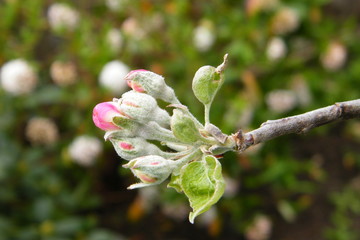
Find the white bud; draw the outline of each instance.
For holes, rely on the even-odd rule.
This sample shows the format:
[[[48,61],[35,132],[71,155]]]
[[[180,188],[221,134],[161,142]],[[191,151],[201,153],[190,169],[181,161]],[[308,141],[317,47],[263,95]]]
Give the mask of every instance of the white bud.
[[[215,41],[215,36],[212,29],[212,23],[208,21],[205,21],[202,23],[194,29],[193,41],[195,46],[199,51],[204,52],[210,49],[214,43]]]
[[[277,37],[273,37],[269,42],[267,46],[266,53],[268,59],[271,60],[275,61],[280,59],[284,57],[287,51],[287,48],[285,43],[282,38]]]
[[[102,144],[97,138],[89,136],[83,135],[75,138],[68,148],[68,151],[71,158],[77,163],[85,167],[89,167],[95,163],[95,160],[101,152],[102,150]]]
[[[123,44],[123,37],[119,29],[113,28],[109,30],[106,36],[106,40],[108,44],[109,45],[111,50],[115,52],[119,52]]]
[[[251,240],[265,240],[269,239],[271,232],[272,228],[272,224],[271,220],[267,217],[263,215],[256,216],[252,224],[247,229],[245,235],[246,235],[246,239]]]
[[[100,85],[106,88],[111,91],[115,94],[119,94],[125,91],[127,87],[126,81],[124,81],[124,78],[130,70],[128,66],[123,63],[119,61],[115,60],[115,61],[108,62],[102,69],[99,78]]]
[[[135,138],[109,138],[112,143],[118,155],[122,158],[126,160],[131,160],[138,157],[150,155],[159,155],[161,154],[161,150],[155,145],[147,142],[145,139],[137,137],[133,137]]]
[[[38,81],[38,79],[32,67],[25,61],[21,59],[16,59],[6,63],[2,66],[0,74],[1,86],[5,91],[14,95],[23,95],[32,92],[36,85]]]
[[[292,32],[297,29],[300,24],[300,18],[298,13],[295,9],[288,7],[283,7],[279,9],[279,10],[276,14],[272,20],[272,28],[275,34],[286,34]]]
[[[79,20],[79,13],[68,5],[61,3],[54,3],[49,7],[47,15],[48,15],[48,20],[51,28],[56,31],[59,30],[73,30],[77,27]]]
[[[109,10],[110,9],[112,11],[116,12],[122,10],[126,5],[128,1],[129,0],[106,0],[105,3]]]
[[[124,115],[141,123],[147,124],[149,121],[153,121],[157,122],[161,126],[169,126],[170,122],[170,117],[168,113],[164,110],[158,107],[156,100],[151,96],[146,94],[133,91],[128,91],[122,95],[122,97],[119,101],[120,105],[119,109]]]
[[[274,90],[267,94],[266,98],[266,102],[270,109],[271,110],[276,113],[281,113],[286,112],[291,110],[296,106],[297,102],[296,96],[294,92],[290,90],[284,90],[278,89],[280,90]]]
[[[77,74],[76,69],[74,63],[70,62],[54,61],[51,65],[50,69],[50,73],[51,77],[54,82],[55,83],[60,86],[67,86],[75,83],[77,79]]]
[[[50,119],[41,117],[34,117],[27,123],[25,131],[26,138],[34,145],[50,145],[55,143],[59,138],[59,132],[57,126],[54,121]]]
[[[346,47],[342,44],[338,42],[334,42],[330,43],[325,52],[321,57],[321,62],[324,68],[330,71],[335,71],[341,68],[344,64],[346,60],[347,56],[347,51]]]

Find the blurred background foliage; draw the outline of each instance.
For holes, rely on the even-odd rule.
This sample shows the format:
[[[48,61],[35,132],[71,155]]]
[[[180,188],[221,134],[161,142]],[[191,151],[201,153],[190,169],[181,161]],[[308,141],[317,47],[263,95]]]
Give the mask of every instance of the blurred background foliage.
[[[136,181],[127,170],[120,169],[124,161],[117,156],[110,143],[102,140],[103,133],[95,127],[91,119],[92,109],[97,103],[110,100],[128,90],[121,78],[132,69],[148,69],[164,76],[168,84],[174,88],[179,98],[193,113],[201,118],[203,109],[192,94],[191,81],[196,70],[203,65],[219,65],[225,53],[229,53],[229,63],[225,72],[226,80],[213,105],[210,120],[228,134],[240,129],[249,130],[257,127],[264,121],[301,113],[341,101],[359,98],[360,51],[359,42],[360,32],[359,24],[360,2],[347,0],[252,0],[240,1],[230,0],[198,1],[182,0],[87,0],[62,1],[42,0],[1,0],[0,6],[0,184],[0,240],[44,239],[49,240],[72,239],[243,239],[254,240],[277,239],[318,239],[347,240],[360,238],[360,186],[359,182],[360,152],[360,122],[352,121],[321,127],[304,136],[292,135],[282,137],[252,148],[243,154],[227,153],[221,161],[228,188],[217,205],[191,225],[187,219],[189,208],[185,198],[164,186],[128,191],[126,187]]]

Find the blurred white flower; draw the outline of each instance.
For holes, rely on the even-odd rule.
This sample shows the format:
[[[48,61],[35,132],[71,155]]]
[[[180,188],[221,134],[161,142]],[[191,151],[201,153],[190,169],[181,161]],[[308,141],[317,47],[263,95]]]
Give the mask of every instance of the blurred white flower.
[[[49,7],[47,15],[50,26],[53,30],[72,30],[76,28],[78,24],[79,20],[79,13],[68,5],[61,3],[54,3]]]
[[[321,57],[321,62],[324,68],[330,71],[335,71],[341,68],[344,64],[346,60],[347,56],[347,50],[345,46],[341,43],[339,42],[331,42],[327,48],[325,52]]]
[[[109,30],[106,36],[106,40],[107,42],[110,47],[110,49],[114,51],[115,52],[119,52],[123,44],[123,37],[120,30],[115,28],[113,28]]]
[[[295,75],[292,80],[291,85],[292,90],[293,90],[297,97],[297,100],[300,106],[308,106],[312,101],[312,99],[311,92],[307,83],[303,76],[299,74],[300,75]]]
[[[204,52],[210,49],[213,44],[214,44],[215,40],[215,34],[213,33],[212,26],[211,22],[207,21],[204,21],[194,29],[193,41],[195,46],[199,51]]]
[[[139,188],[138,191],[140,203],[142,207],[145,211],[151,211],[154,207],[158,201],[158,199],[160,195],[158,186],[155,186],[153,187]]]
[[[59,136],[58,128],[54,121],[48,118],[40,117],[34,117],[28,121],[25,131],[26,138],[34,145],[50,145],[54,143],[58,140]]]
[[[5,91],[14,95],[21,95],[26,94],[32,92],[36,85],[38,81],[38,79],[33,68],[25,61],[21,59],[17,59],[8,62],[3,65],[1,69],[0,74],[1,86]]]
[[[100,85],[108,89],[114,93],[119,94],[126,90],[127,86],[126,82],[124,78],[130,70],[128,66],[121,62],[117,60],[113,60],[115,61],[108,62],[102,69],[99,78]]]
[[[122,26],[122,30],[124,34],[136,40],[140,40],[144,38],[146,34],[145,30],[144,30],[140,24],[140,22],[134,17],[129,17],[123,22]]]
[[[273,8],[278,4],[278,0],[246,0],[246,10],[247,14],[252,15],[256,14],[258,12],[265,10],[269,10]]]
[[[57,85],[62,86],[67,86],[72,84],[76,82],[77,78],[77,74],[75,64],[71,62],[54,61],[51,65],[50,70],[50,74],[52,79]]]
[[[268,106],[273,112],[278,113],[283,113],[292,110],[297,104],[297,100],[296,95],[293,91],[289,90],[285,90],[279,89],[278,90],[274,90],[270,92],[266,95],[266,102]]]
[[[298,12],[294,9],[289,7],[283,7],[279,9],[279,10],[273,18],[272,21],[272,29],[275,34],[286,34],[292,32],[297,29],[300,23],[300,20]]]
[[[70,156],[74,161],[75,162],[85,167],[92,166],[95,162],[95,160],[102,151],[103,146],[99,139],[89,136],[83,135],[75,138],[68,148],[68,151]]]
[[[237,193],[239,189],[240,183],[239,185],[239,180],[236,180],[232,178],[225,176],[224,175],[224,180],[226,184],[225,187],[225,189],[223,197],[227,198],[231,198],[235,196]]]
[[[197,223],[195,220],[195,224],[196,223],[202,226],[208,226],[213,222],[215,221],[218,216],[218,215],[217,211],[216,206],[212,206],[209,210],[198,216]]]
[[[108,8],[110,10],[115,12],[120,10],[125,6],[128,1],[126,0],[106,0],[105,3],[105,4]]]
[[[184,203],[162,203],[161,208],[162,212],[168,217],[177,221],[181,222],[188,218],[189,210],[190,212],[189,206]]]
[[[257,215],[259,216],[256,216],[253,222],[247,229],[245,233],[246,237],[247,240],[265,240],[269,239],[272,229],[272,223],[270,219],[266,216],[262,215]]]
[[[268,42],[266,50],[267,59],[275,61],[280,59],[284,57],[287,51],[287,48],[285,43],[282,38],[276,37],[274,37]]]

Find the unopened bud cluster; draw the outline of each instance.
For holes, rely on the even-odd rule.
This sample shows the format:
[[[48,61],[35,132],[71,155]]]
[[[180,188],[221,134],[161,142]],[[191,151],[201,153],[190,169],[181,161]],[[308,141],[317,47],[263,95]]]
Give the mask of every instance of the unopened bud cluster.
[[[173,89],[166,84],[163,77],[155,73],[143,69],[131,71],[125,76],[124,81],[133,89],[125,93],[119,99],[115,98],[111,101],[97,104],[93,111],[93,120],[96,126],[105,131],[105,139],[110,141],[119,156],[130,162],[123,167],[130,169],[136,177],[140,179],[141,183],[133,184],[128,188],[132,189],[161,183],[172,174],[178,174],[180,168],[189,162],[199,160],[203,154],[212,154],[211,150],[221,148],[224,152],[232,148],[233,144],[218,138],[219,132],[213,133],[206,126],[210,125],[209,116],[205,116],[206,122],[205,126],[201,123],[189,112],[188,108],[180,103],[175,94]],[[217,91],[223,82],[222,77],[223,64],[217,68],[209,66],[205,66],[199,69],[194,78],[192,87],[196,97],[206,106],[205,115],[209,113],[209,108]],[[169,103],[167,109],[160,108],[157,99]],[[171,148],[170,152],[162,149]],[[172,108],[172,115],[168,114]],[[231,147],[226,148],[226,144]]]

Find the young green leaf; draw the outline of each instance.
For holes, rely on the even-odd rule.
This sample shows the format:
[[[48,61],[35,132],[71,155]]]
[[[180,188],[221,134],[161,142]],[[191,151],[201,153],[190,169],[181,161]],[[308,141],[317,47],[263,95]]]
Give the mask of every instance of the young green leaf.
[[[193,223],[195,218],[202,213],[207,211],[214,204],[220,199],[224,192],[225,186],[221,171],[221,165],[215,157],[210,155],[204,155],[202,160],[189,163],[182,168],[179,176],[173,176],[169,185],[169,187],[173,187],[178,191],[182,190],[189,199],[190,204],[193,210],[190,214],[189,217],[190,222]]]

